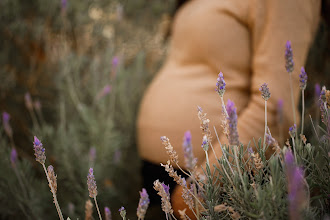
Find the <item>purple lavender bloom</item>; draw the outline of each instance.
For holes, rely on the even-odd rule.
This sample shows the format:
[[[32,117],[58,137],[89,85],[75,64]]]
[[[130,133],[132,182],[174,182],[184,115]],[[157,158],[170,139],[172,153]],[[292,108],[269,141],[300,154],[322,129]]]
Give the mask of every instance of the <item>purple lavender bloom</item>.
[[[144,219],[146,212],[148,208],[150,202],[148,194],[146,190],[146,188],[145,190],[144,187],[140,193],[140,198],[137,210],[137,217],[140,219]]]
[[[304,189],[304,179],[303,170],[296,165],[294,161],[294,157],[291,151],[290,150],[286,152],[285,156],[285,160],[286,172],[288,184],[288,193],[289,207],[289,211],[290,219],[300,219],[300,212],[304,205],[306,201]]]
[[[258,90],[261,91],[262,98],[266,101],[269,99],[271,94],[270,95],[269,89],[266,83],[262,84],[260,89]]]
[[[185,163],[187,169],[189,170],[193,170],[195,166],[197,161],[196,160],[194,157],[193,152],[191,141],[191,135],[190,131],[186,131],[184,136],[183,147]]]
[[[94,175],[93,174],[93,168],[90,168],[89,171],[87,178],[87,183],[89,192],[89,196],[92,198],[96,197],[98,193],[97,191],[97,187]]]
[[[287,41],[286,46],[285,55],[285,59],[286,63],[285,66],[288,73],[292,73],[294,69],[293,52],[292,54],[291,42],[289,41]]]
[[[208,140],[207,135],[204,135],[203,138],[201,147],[205,150],[203,151],[208,151],[209,147],[209,143]]]
[[[300,86],[301,90],[302,90],[306,89],[307,83],[307,78],[308,78],[306,73],[304,67],[301,67],[301,74],[299,76]]]
[[[61,6],[62,10],[65,10],[67,7],[67,0],[61,0]]]
[[[283,100],[281,99],[279,99],[277,105],[277,119],[279,124],[283,123]]]
[[[293,126],[289,128],[289,133],[292,138],[294,138],[296,136],[297,130],[296,124],[293,125]]]
[[[164,183],[161,183],[164,190],[169,197],[170,194],[170,190],[169,192],[170,188],[169,185],[165,185]]]
[[[126,211],[124,207],[121,207],[119,210],[120,214],[123,219],[126,219]]]
[[[44,164],[46,159],[45,151],[45,147],[44,149],[43,146],[39,139],[35,136],[34,137],[34,148],[36,160],[37,161],[42,164]]]
[[[253,147],[249,147],[248,149],[248,153],[251,154],[255,153],[254,152],[252,148]]]
[[[17,156],[18,158],[17,153],[17,152],[15,148],[12,148],[10,156],[10,160],[12,165],[15,166],[17,161]]]
[[[105,220],[111,220],[112,219],[111,214],[111,212],[109,208],[107,207],[105,207],[104,210],[105,216]]]
[[[216,90],[220,96],[223,96],[225,92],[225,88],[226,84],[224,79],[223,74],[221,71],[218,75],[216,86],[215,92]]]
[[[24,100],[25,100],[25,104],[28,110],[32,110],[33,108],[33,104],[32,99],[30,93],[26,92],[28,93],[25,93]]]
[[[119,63],[119,58],[116,56],[114,56],[112,60],[112,67],[116,69]]]
[[[230,100],[228,98],[228,101],[226,107],[227,112],[229,117],[227,118],[229,127],[229,144],[232,145],[239,145],[239,136],[237,130],[237,116],[236,109],[234,103]]]
[[[9,122],[10,118],[10,116],[7,112],[3,112],[2,114],[3,122],[3,126],[5,131],[8,136],[8,137],[12,138],[12,129]]]
[[[94,162],[96,157],[96,151],[95,147],[91,147],[89,153],[89,158],[90,162]]]

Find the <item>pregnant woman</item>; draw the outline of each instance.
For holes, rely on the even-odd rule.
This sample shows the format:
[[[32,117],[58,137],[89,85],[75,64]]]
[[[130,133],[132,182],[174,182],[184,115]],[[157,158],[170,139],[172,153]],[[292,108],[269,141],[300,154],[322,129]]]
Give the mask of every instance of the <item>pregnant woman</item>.
[[[222,143],[228,143],[222,132],[221,126],[221,105],[219,96],[215,91],[217,75],[221,70],[225,78],[227,86],[224,98],[232,100],[237,108],[239,141],[245,145],[254,138],[264,137],[264,101],[261,97],[259,89],[263,83],[268,83],[272,97],[267,101],[268,113],[268,125],[275,139],[279,138],[279,130],[276,123],[276,112],[278,100],[283,100],[284,134],[293,123],[292,110],[290,95],[289,76],[285,69],[284,54],[286,41],[291,40],[295,69],[292,74],[293,79],[295,103],[298,104],[299,96],[298,76],[300,68],[304,65],[308,51],[313,39],[319,20],[320,0],[192,0],[186,2],[176,14],[172,30],[170,49],[165,63],[150,85],[141,103],[137,125],[137,140],[139,153],[144,161],[143,174],[145,178],[145,186],[148,191],[153,191],[152,184],[155,179],[162,181],[161,173],[164,169],[160,167],[160,163],[166,163],[168,156],[165,149],[160,140],[160,136],[167,136],[179,156],[179,166],[184,167],[184,155],[182,147],[183,135],[189,129],[192,135],[193,152],[198,161],[198,167],[205,165],[205,155],[201,147],[202,139],[199,120],[197,116],[197,106],[201,106],[209,119],[212,133],[214,138],[213,125],[217,128]],[[174,193],[173,205],[180,208],[181,194]],[[218,157],[222,153],[215,137],[213,143]],[[216,162],[212,150],[209,152],[211,164]],[[297,122],[299,122],[298,109],[296,107]]]

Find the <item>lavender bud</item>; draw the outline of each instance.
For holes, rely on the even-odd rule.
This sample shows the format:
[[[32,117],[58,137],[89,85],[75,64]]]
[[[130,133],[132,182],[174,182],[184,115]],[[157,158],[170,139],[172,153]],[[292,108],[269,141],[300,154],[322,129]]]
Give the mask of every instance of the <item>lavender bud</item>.
[[[35,136],[34,137],[34,148],[36,160],[37,161],[42,164],[44,164],[46,159],[45,151],[45,147],[44,149],[43,146],[39,139]]]
[[[17,158],[17,152],[15,148],[12,148],[10,156],[10,160],[12,165],[15,166],[16,166]]]
[[[292,54],[291,42],[289,41],[287,41],[286,46],[285,55],[285,59],[286,63],[285,66],[288,73],[292,73],[294,69],[293,52]]]
[[[208,151],[209,147],[209,145],[207,135],[205,135],[204,134],[203,139],[201,147],[205,150],[203,151]]]
[[[105,216],[105,220],[111,220],[112,219],[111,216],[111,212],[109,208],[107,207],[104,208]]]
[[[96,197],[98,192],[97,193],[97,188],[95,178],[93,174],[93,168],[90,168],[89,171],[87,178],[87,183],[89,192],[89,196],[92,198]]]
[[[146,190],[146,188],[145,190],[144,187],[140,193],[140,198],[137,210],[137,217],[140,219],[144,219],[146,212],[148,208],[150,202],[148,194]]]
[[[25,93],[24,100],[25,100],[25,104],[28,110],[33,110],[33,104],[32,99],[30,93],[26,92],[28,93]]]
[[[277,106],[277,120],[279,124],[283,123],[283,101],[281,98],[279,101],[278,99]]]
[[[296,124],[293,125],[293,126],[289,128],[289,133],[292,139],[293,138],[296,136],[297,130]]]
[[[223,74],[221,71],[218,75],[216,86],[215,92],[216,90],[220,96],[223,96],[225,92],[225,88],[226,84],[224,79]]]
[[[186,131],[184,136],[183,147],[185,163],[187,169],[189,170],[193,170],[195,166],[197,161],[196,161],[194,157],[193,152],[191,141],[191,135],[190,131]]]
[[[307,82],[307,78],[308,78],[306,73],[304,67],[301,67],[301,74],[299,76],[300,86],[301,90],[305,90],[306,88]]]
[[[124,207],[121,207],[119,210],[120,214],[123,219],[126,219],[126,211]]]
[[[57,177],[54,171],[54,169],[52,165],[50,165],[49,167],[48,165],[47,172],[50,180],[49,185],[52,190],[53,187],[54,192],[52,193],[56,194],[57,190]]]
[[[268,88],[266,83],[262,84],[260,89],[258,90],[261,91],[262,98],[266,101],[269,99],[271,94],[270,95],[269,89],[270,88]]]
[[[10,118],[10,116],[7,112],[3,112],[2,115],[3,121],[3,125],[5,132],[6,133],[8,137],[12,138],[13,133],[12,130],[12,129],[9,122]]]
[[[237,116],[236,109],[233,102],[232,101],[228,99],[227,105],[226,106],[227,112],[229,117],[227,118],[228,122],[229,129],[229,144],[232,145],[239,145],[239,136],[237,130]]]

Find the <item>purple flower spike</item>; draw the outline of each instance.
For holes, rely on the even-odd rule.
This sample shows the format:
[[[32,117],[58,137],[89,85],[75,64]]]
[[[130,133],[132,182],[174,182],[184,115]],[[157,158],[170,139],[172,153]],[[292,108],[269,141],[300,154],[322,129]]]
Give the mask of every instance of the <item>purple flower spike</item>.
[[[12,134],[12,129],[9,122],[10,118],[10,116],[7,112],[3,112],[2,114],[3,122],[3,126],[6,133],[8,137],[12,138],[13,132]]]
[[[89,192],[89,196],[92,198],[96,197],[98,193],[97,191],[97,187],[94,175],[93,174],[93,168],[90,168],[89,171],[87,178],[87,183]]]
[[[289,133],[292,138],[294,138],[296,136],[297,130],[296,124],[293,125],[293,126],[289,128]]]
[[[193,170],[195,166],[197,161],[196,160],[194,157],[193,152],[191,141],[192,138],[191,135],[190,131],[186,131],[184,136],[183,147],[185,163],[187,169],[189,170]]]
[[[148,194],[146,190],[146,188],[145,190],[144,187],[140,193],[140,198],[137,210],[137,217],[140,219],[144,219],[146,212],[148,208],[150,202]]]
[[[299,76],[300,86],[301,90],[305,90],[306,88],[307,82],[307,78],[308,78],[304,68],[303,66],[301,69],[301,74]]]
[[[209,142],[206,134],[205,136],[204,134],[201,147],[205,150],[203,151],[208,151],[209,147]]]
[[[215,92],[216,90],[220,96],[223,96],[225,92],[225,88],[226,84],[224,79],[223,74],[221,71],[218,75],[216,86]]]
[[[91,147],[89,153],[89,158],[90,162],[94,162],[96,157],[96,151],[95,147]]]
[[[260,89],[258,90],[261,91],[262,98],[266,101],[269,99],[271,94],[270,95],[269,89],[266,83],[262,84]]]
[[[169,197],[170,194],[170,190],[169,192],[170,188],[169,185],[167,185],[163,183],[161,183],[164,190]]]
[[[286,152],[285,156],[285,160],[286,172],[288,184],[288,193],[289,207],[289,211],[290,219],[300,219],[300,212],[302,209],[305,203],[306,199],[305,199],[303,170],[296,165],[294,161],[294,157],[291,151],[290,150]]]
[[[35,136],[34,137],[34,148],[36,160],[37,161],[42,164],[44,164],[46,159],[45,151],[45,147],[44,149],[43,146],[39,139]]]
[[[281,99],[279,99],[277,105],[277,117],[278,123],[283,123],[283,100]]]
[[[286,63],[285,66],[288,73],[292,73],[294,69],[293,52],[292,54],[291,42],[289,41],[287,41],[286,46],[285,55],[285,59]]]
[[[24,100],[25,100],[25,104],[28,110],[33,110],[33,104],[32,99],[30,93],[26,92],[28,93],[25,93]]]
[[[65,10],[67,7],[67,0],[61,0],[61,6],[62,10]]]
[[[126,219],[126,211],[124,207],[121,207],[119,210],[120,214],[123,219]]]
[[[234,104],[229,98],[226,106],[227,112],[229,117],[227,118],[228,122],[229,129],[229,144],[232,145],[239,145],[239,136],[237,130],[237,116],[236,109]]]
[[[10,156],[10,160],[12,165],[15,166],[17,161],[17,156],[18,158],[17,154],[17,150],[16,152],[15,148],[12,148]]]
[[[111,220],[112,219],[111,216],[111,212],[109,208],[107,207],[104,208],[105,216],[105,220]]]

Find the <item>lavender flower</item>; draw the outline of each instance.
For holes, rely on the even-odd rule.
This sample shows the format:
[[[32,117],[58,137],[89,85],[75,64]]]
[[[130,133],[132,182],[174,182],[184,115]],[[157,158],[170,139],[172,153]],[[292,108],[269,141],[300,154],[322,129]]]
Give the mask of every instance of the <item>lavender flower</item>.
[[[301,90],[305,90],[306,88],[307,82],[307,78],[308,78],[306,73],[304,67],[301,67],[301,74],[299,76],[300,86]]]
[[[3,121],[3,125],[5,132],[6,133],[8,137],[12,138],[13,132],[12,134],[12,129],[9,122],[10,118],[10,116],[7,112],[3,112],[2,115]]]
[[[163,211],[167,214],[173,214],[173,210],[170,201],[169,186],[165,185],[164,183],[160,183],[158,179],[155,181],[154,182],[154,189],[159,192],[157,194],[161,196],[161,206]]]
[[[204,134],[203,139],[201,147],[205,150],[203,151],[208,151],[209,147],[208,139],[206,135],[205,136]]]
[[[32,99],[30,93],[26,92],[28,93],[25,93],[24,100],[25,100],[25,104],[28,110],[33,110],[33,104]]]
[[[119,58],[116,56],[114,56],[112,60],[112,67],[116,69],[119,63]]]
[[[294,68],[293,53],[292,54],[291,42],[289,41],[287,41],[286,46],[285,55],[285,59],[286,63],[285,65],[287,72],[291,74],[293,72]]]
[[[105,216],[105,220],[111,220],[112,219],[111,216],[111,212],[109,208],[107,207],[105,207],[104,210]]]
[[[294,157],[291,151],[290,150],[286,152],[285,157],[286,175],[287,173],[288,188],[289,210],[290,219],[300,219],[300,217],[299,213],[305,205],[306,201],[304,189],[304,182],[303,171],[301,168],[297,167],[294,161]]]
[[[315,95],[315,99],[317,104],[320,96],[321,90],[320,84],[318,83],[316,83],[314,87]]]
[[[67,0],[61,0],[61,6],[62,10],[66,10],[67,6]]]
[[[36,160],[37,161],[42,164],[44,164],[46,159],[45,151],[45,147],[44,149],[43,146],[39,139],[35,136],[34,137],[34,148]]]
[[[137,210],[137,217],[140,219],[144,219],[146,212],[148,208],[150,202],[148,194],[146,190],[146,188],[145,190],[144,187],[140,193],[140,198]]]
[[[15,148],[12,148],[10,156],[10,159],[12,166],[16,166],[17,159],[18,155],[17,157],[17,152]]]
[[[96,156],[96,151],[95,147],[91,147],[89,153],[89,160],[92,164],[95,160]]]
[[[282,123],[283,123],[283,100],[281,99],[279,99],[277,103],[277,119],[279,124]]]
[[[120,214],[123,219],[126,219],[126,211],[124,207],[121,207],[119,210]]]
[[[105,85],[101,91],[100,91],[96,97],[96,100],[98,100],[102,98],[111,92],[112,87],[110,85],[106,85],[106,87]]]
[[[296,124],[293,125],[293,126],[289,128],[289,133],[292,139],[293,138],[296,136],[297,130]]]
[[[218,75],[216,86],[215,92],[216,90],[220,96],[223,96],[225,92],[225,88],[226,84],[224,79],[223,74],[221,71]]]
[[[93,168],[90,168],[89,171],[89,173],[87,177],[87,183],[89,192],[89,196],[92,198],[96,197],[98,192],[97,193],[97,188],[95,178],[93,174]]]
[[[52,190],[53,187],[54,192],[52,193],[56,194],[57,190],[57,177],[54,171],[54,169],[52,165],[50,165],[49,167],[48,165],[47,172],[50,180],[49,185]]]
[[[192,171],[197,163],[196,158],[194,158],[192,146],[191,141],[191,135],[190,131],[186,131],[184,137],[183,146],[184,156],[186,168],[187,169]]]
[[[232,101],[228,99],[228,101],[226,107],[228,114],[229,117],[227,118],[228,122],[229,129],[229,144],[232,145],[239,145],[239,136],[237,130],[237,116],[236,109],[233,102]]]
[[[261,91],[262,98],[266,101],[269,99],[271,94],[270,95],[269,89],[270,88],[268,88],[266,83],[262,84],[260,89],[258,90]]]

